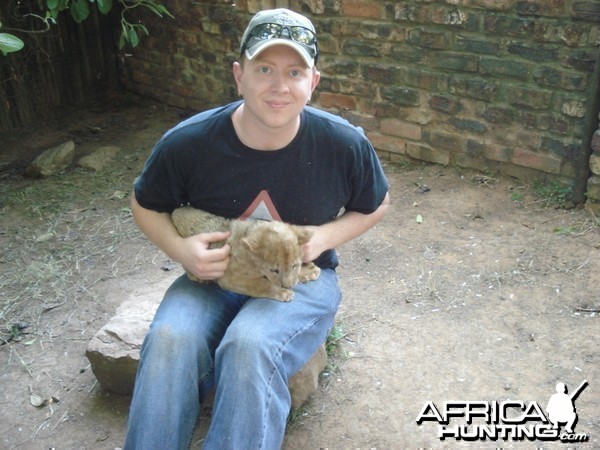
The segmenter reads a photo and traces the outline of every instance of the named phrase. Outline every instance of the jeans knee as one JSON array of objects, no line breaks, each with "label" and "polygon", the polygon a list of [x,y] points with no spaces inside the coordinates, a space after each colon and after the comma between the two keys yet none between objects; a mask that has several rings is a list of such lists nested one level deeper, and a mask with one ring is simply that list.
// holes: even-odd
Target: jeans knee
[{"label": "jeans knee", "polygon": [[229,330],[226,334],[216,351],[215,357],[216,361],[224,361],[224,359],[233,363],[242,371],[246,368],[255,368],[264,366],[264,363],[273,360],[277,351],[273,348],[273,344],[270,340],[260,333],[241,332]]},{"label": "jeans knee", "polygon": [[166,349],[180,348],[185,341],[191,340],[191,334],[180,328],[171,326],[170,324],[153,324],[146,337],[147,344],[158,347],[163,347]]},{"label": "jeans knee", "polygon": [[194,334],[184,329],[179,329],[170,325],[161,325],[151,328],[146,337],[142,348],[141,359],[152,359],[154,364],[175,369],[177,366],[181,369],[191,364],[199,369],[203,372],[209,371],[212,366],[212,359],[208,346]]}]

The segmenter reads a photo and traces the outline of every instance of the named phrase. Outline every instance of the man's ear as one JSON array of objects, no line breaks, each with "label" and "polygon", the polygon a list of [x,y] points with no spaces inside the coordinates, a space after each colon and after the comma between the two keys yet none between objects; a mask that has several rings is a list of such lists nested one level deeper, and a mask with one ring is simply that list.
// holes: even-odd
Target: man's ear
[{"label": "man's ear", "polygon": [[243,72],[243,69],[242,64],[237,61],[233,63],[233,73],[237,88],[239,96],[243,96],[243,93],[241,87],[241,80]]},{"label": "man's ear", "polygon": [[311,95],[317,86],[320,80],[320,72],[315,68],[313,68],[313,77],[311,85]]}]

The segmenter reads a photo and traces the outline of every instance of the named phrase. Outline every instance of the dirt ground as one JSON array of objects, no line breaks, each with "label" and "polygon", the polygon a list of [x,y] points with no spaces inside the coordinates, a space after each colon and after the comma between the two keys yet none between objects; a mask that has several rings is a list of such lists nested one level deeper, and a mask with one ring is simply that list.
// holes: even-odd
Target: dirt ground
[{"label": "dirt ground", "polygon": [[[442,412],[445,402],[536,402],[544,410],[559,381],[567,385],[571,394],[585,379],[589,383],[574,400],[579,419],[574,432],[588,439],[577,446],[600,448],[600,352],[599,348],[600,270],[600,226],[597,218],[582,209],[556,209],[552,203],[552,191],[500,176],[408,162],[397,166],[385,165],[391,184],[392,205],[387,216],[376,228],[340,249],[341,263],[339,270],[344,296],[332,342],[333,349],[318,392],[290,420],[284,448],[290,450],[315,448],[518,447],[567,448],[557,440],[472,440],[437,437],[441,426],[431,419],[416,423],[430,401]],[[180,272],[137,231],[128,208],[128,193],[155,140],[183,116],[176,110],[139,101],[90,106],[48,129],[36,130],[0,142],[0,338],[7,342],[0,345],[0,449],[114,449],[122,446],[130,398],[106,393],[98,386],[85,355],[86,345],[125,299],[154,287],[161,291]],[[73,167],[47,179],[33,180],[22,177],[23,169],[39,151],[69,139],[75,140],[78,158],[103,145],[119,145],[123,151],[110,168],[96,173]],[[193,448],[200,448],[206,417],[194,439]],[[465,417],[453,417],[448,427],[465,423]],[[512,404],[513,417],[524,413]]]}]

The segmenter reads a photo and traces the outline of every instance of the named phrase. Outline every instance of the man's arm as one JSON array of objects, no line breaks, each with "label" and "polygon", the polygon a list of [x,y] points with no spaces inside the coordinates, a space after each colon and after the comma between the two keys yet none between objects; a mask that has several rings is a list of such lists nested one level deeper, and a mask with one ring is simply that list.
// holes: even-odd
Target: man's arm
[{"label": "man's arm", "polygon": [[172,221],[169,213],[161,213],[142,207],[133,195],[131,203],[131,210],[136,223],[142,232],[147,236],[149,240],[173,260],[182,264],[185,269],[201,280],[211,280],[222,277],[229,261],[230,246],[226,245],[221,248],[213,249],[208,248],[210,243],[224,240],[229,237],[230,232],[205,233],[183,239],[178,233]]},{"label": "man's arm", "polygon": [[312,261],[325,251],[336,248],[349,241],[359,236],[371,228],[382,219],[389,205],[389,192],[377,210],[370,214],[363,214],[351,211],[346,212],[332,222],[320,226],[312,227],[306,227],[312,230],[314,234],[310,241],[303,246],[304,258],[304,262]]}]

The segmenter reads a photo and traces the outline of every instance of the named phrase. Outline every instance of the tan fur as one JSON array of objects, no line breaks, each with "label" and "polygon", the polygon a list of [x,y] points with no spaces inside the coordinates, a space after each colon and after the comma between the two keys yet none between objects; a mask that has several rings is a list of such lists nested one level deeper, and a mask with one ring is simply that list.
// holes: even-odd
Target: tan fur
[{"label": "tan fur", "polygon": [[[231,245],[230,261],[223,277],[216,281],[222,288],[253,297],[269,298],[281,301],[290,301],[293,296],[292,287],[299,282],[305,282],[317,279],[321,270],[313,263],[302,264],[302,246],[312,237],[312,232],[301,227],[275,221],[271,222],[256,220],[230,220],[190,207],[181,207],[172,212],[172,219],[181,237],[187,237],[201,233],[221,231],[231,231],[231,235],[227,241]],[[225,246],[225,241],[211,244],[211,249]],[[188,273],[190,279],[197,281],[196,277]]]}]

